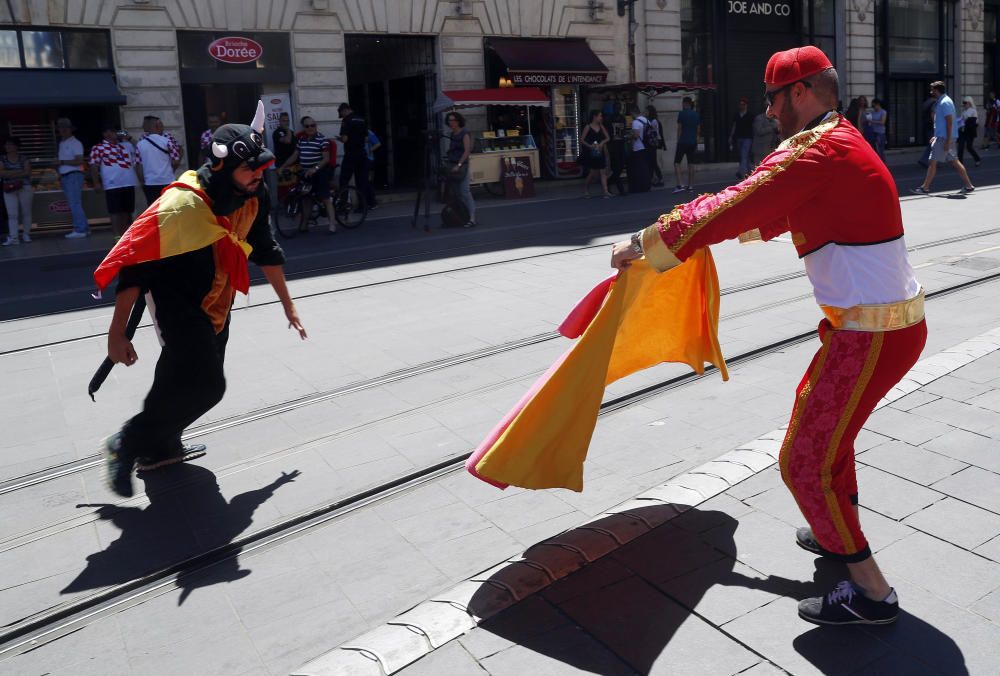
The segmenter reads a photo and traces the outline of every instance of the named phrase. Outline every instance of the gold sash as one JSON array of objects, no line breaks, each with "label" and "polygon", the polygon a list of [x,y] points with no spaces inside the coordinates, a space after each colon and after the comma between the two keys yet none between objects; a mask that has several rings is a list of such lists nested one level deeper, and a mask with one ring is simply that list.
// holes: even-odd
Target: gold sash
[{"label": "gold sash", "polygon": [[924,317],[924,291],[922,287],[917,295],[907,300],[888,304],[864,304],[846,308],[823,305],[819,305],[834,329],[843,330],[876,332],[897,330],[919,323]]}]

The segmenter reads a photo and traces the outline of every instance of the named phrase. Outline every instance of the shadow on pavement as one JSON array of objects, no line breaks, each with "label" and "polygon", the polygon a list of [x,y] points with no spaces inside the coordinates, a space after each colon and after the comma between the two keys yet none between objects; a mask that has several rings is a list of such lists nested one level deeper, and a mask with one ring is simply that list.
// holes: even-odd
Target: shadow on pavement
[{"label": "shadow on pavement", "polygon": [[[215,474],[206,468],[186,463],[161,470],[139,474],[146,484],[146,494],[151,504],[144,508],[119,506],[114,504],[82,505],[77,507],[98,507],[95,513],[100,520],[109,522],[122,531],[105,549],[87,556],[87,566],[61,593],[66,594],[128,582],[229,543],[252,525],[254,512],[281,486],[294,480],[300,472],[284,473],[269,485],[237,495],[228,503],[222,494]],[[231,557],[214,565],[208,573],[181,575],[176,584],[182,589],[179,605],[197,588],[240,579],[250,574],[250,570],[241,568],[237,557]]]},{"label": "shadow on pavement", "polygon": [[[480,630],[492,633],[503,650],[508,642],[587,672],[602,674],[669,672],[668,663],[683,656],[701,655],[697,663],[731,673],[753,666],[735,662],[748,656],[746,649],[761,650],[753,645],[739,647],[719,625],[743,616],[783,596],[796,600],[828,592],[847,572],[841,564],[817,559],[812,582],[794,580],[750,568],[734,558],[737,521],[724,512],[692,509],[675,518],[674,506],[666,505],[629,510],[570,531],[528,549],[523,558],[555,571],[566,553],[553,544],[572,542],[584,553],[600,546],[601,530],[610,531],[608,518],[627,528],[623,520],[632,517],[657,527],[480,623]],[[894,627],[816,627],[796,618],[792,617],[774,631],[790,631],[786,641],[823,673],[853,673],[871,661],[873,643],[917,668],[966,675],[963,655],[952,639],[921,619],[905,613]],[[504,568],[491,575],[494,585],[483,585],[469,604],[470,613],[488,617],[496,603],[496,582],[512,579]],[[870,634],[859,642],[858,632]],[[860,654],[851,659],[856,645]],[[672,645],[676,640],[689,645]],[[705,657],[705,651],[719,650]]]}]

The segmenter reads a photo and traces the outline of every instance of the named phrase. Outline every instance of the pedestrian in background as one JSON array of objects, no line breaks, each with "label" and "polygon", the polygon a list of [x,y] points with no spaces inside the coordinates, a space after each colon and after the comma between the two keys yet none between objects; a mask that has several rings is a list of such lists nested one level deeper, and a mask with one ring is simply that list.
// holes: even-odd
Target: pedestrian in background
[{"label": "pedestrian in background", "polygon": [[608,198],[612,197],[607,187],[607,176],[605,172],[606,163],[605,158],[605,149],[610,137],[603,123],[603,115],[601,111],[596,109],[590,111],[588,124],[584,128],[581,134],[580,141],[582,164],[587,170],[584,186],[583,198],[590,198],[589,187],[594,177],[598,175],[603,191],[603,197]]},{"label": "pedestrian in background", "polygon": [[103,140],[91,149],[89,160],[94,188],[98,191],[103,190],[112,231],[115,236],[121,236],[131,221],[135,206],[136,166],[140,161],[139,157],[126,132],[118,130],[116,124],[106,123],[102,130]]},{"label": "pedestrian in background", "polygon": [[366,195],[369,210],[374,210],[377,206],[374,184],[374,178],[376,154],[378,150],[383,146],[376,133],[369,128],[365,148],[368,161],[368,187]]},{"label": "pedestrian in background", "polygon": [[654,187],[661,187],[663,184],[663,179],[662,172],[659,165],[659,151],[666,149],[664,138],[663,129],[658,119],[658,113],[656,109],[653,105],[648,105],[646,111],[646,116],[649,121],[651,131],[655,136],[650,135],[650,139],[651,143],[646,145],[649,147],[651,174],[652,179],[650,184]]},{"label": "pedestrian in background", "polygon": [[871,135],[870,110],[867,98],[862,95],[857,98],[857,120],[854,122],[856,127],[861,131],[864,138],[871,144]]},{"label": "pedestrian in background", "polygon": [[[674,166],[676,185],[672,192],[693,191],[693,184],[695,173],[695,156],[697,148],[697,140],[700,133],[700,115],[694,108],[693,100],[689,95],[682,99],[682,110],[678,113],[677,126],[677,145],[674,158]],[[688,181],[685,185],[681,178],[681,163],[685,157],[687,161]]]},{"label": "pedestrian in background", "polygon": [[754,164],[758,164],[777,147],[779,140],[779,132],[778,125],[776,120],[768,117],[763,110],[755,116],[753,123],[753,129],[754,135],[752,147],[752,155]]},{"label": "pedestrian in background", "polygon": [[981,158],[975,149],[974,142],[978,134],[978,111],[971,96],[966,96],[963,100],[963,110],[959,120],[958,157],[960,162],[964,163],[964,155],[966,148],[968,149],[974,159],[976,167],[981,165]]},{"label": "pedestrian in background", "polygon": [[730,147],[738,152],[739,160],[739,170],[736,176],[741,179],[745,178],[751,172],[750,160],[753,138],[753,116],[748,110],[749,102],[745,96],[739,99],[738,111],[733,119],[729,137],[730,141]]},{"label": "pedestrian in background", "polygon": [[144,134],[135,147],[140,157],[136,167],[141,182],[147,205],[152,204],[167,185],[173,183],[175,175],[175,168],[179,165],[181,157],[180,149],[176,141],[162,133],[162,124],[156,116],[144,116],[143,125]]},{"label": "pedestrian in background", "polygon": [[470,133],[465,127],[465,118],[460,113],[450,112],[446,117],[446,123],[450,131],[449,140],[449,145],[446,155],[449,165],[448,178],[453,188],[457,188],[457,195],[468,211],[468,219],[463,227],[473,227],[477,225],[475,202],[471,194],[470,175],[468,164],[468,160],[472,150],[472,141]]},{"label": "pedestrian in background", "polygon": [[870,129],[870,137],[869,141],[880,158],[885,162],[886,131],[888,120],[888,113],[882,106],[882,101],[877,98],[873,98],[872,103],[872,108],[868,114],[868,122]]},{"label": "pedestrian in background", "polygon": [[207,116],[207,120],[208,129],[202,132],[199,138],[199,147],[198,166],[204,164],[207,158],[211,157],[211,153],[209,149],[213,135],[217,128],[222,124],[221,115],[213,113]]},{"label": "pedestrian in background", "polygon": [[0,245],[5,247],[20,244],[18,229],[19,217],[23,233],[22,240],[27,243],[31,241],[30,232],[32,221],[32,209],[33,191],[31,185],[31,160],[20,153],[21,143],[19,139],[10,136],[5,143],[5,150],[0,167],[0,179],[2,179],[3,197],[8,219],[8,235]]},{"label": "pedestrian in background", "polygon": [[984,139],[981,148],[985,150],[989,149],[994,142],[1000,144],[998,140],[998,126],[1000,126],[1000,98],[997,97],[995,90],[991,90],[989,96],[986,101],[986,119],[984,127]]},{"label": "pedestrian in background", "polygon": [[633,116],[631,127],[631,151],[628,156],[627,162],[628,164],[627,171],[629,182],[629,193],[649,192],[651,181],[651,164],[649,160],[648,148],[645,143],[646,136],[646,130],[649,126],[649,121],[641,112],[637,105],[633,104],[630,109]]},{"label": "pedestrian in background", "polygon": [[73,230],[64,236],[68,239],[84,238],[89,236],[89,223],[82,204],[82,190],[84,182],[83,166],[84,162],[84,146],[74,135],[74,126],[69,118],[59,118],[55,124],[60,137],[57,158],[60,183],[67,200],[72,217]]},{"label": "pedestrian in background", "polygon": [[928,170],[922,185],[911,190],[915,194],[929,194],[936,171],[938,162],[948,162],[959,174],[963,182],[962,194],[972,193],[975,189],[970,180],[964,166],[957,157],[955,147],[958,136],[958,130],[954,103],[946,93],[944,81],[936,81],[931,84],[931,94],[937,98],[934,117],[934,135],[931,140],[931,150]]},{"label": "pedestrian in background", "polygon": [[626,122],[624,117],[621,113],[621,102],[613,101],[605,105],[605,123],[611,138],[607,146],[610,169],[610,174],[607,179],[608,183],[613,185],[617,188],[619,196],[625,196],[626,192],[622,175],[625,166],[626,148]]}]

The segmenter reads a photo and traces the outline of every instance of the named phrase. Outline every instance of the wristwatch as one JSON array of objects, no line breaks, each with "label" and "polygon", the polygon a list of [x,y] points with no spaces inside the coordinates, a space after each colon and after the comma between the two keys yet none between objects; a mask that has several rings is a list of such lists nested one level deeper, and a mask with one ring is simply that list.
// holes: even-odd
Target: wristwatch
[{"label": "wristwatch", "polygon": [[642,243],[642,231],[638,231],[632,234],[631,239],[631,248],[636,254],[640,256],[644,254]]}]

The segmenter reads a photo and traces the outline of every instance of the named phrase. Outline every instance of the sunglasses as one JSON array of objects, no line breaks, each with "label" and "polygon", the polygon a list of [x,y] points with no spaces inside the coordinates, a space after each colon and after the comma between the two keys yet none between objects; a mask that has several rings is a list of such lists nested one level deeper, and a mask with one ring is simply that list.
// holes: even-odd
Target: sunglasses
[{"label": "sunglasses", "polygon": [[770,91],[765,91],[764,96],[765,101],[768,106],[773,106],[774,102],[778,95],[797,84],[801,83],[807,88],[812,88],[812,84],[808,81],[804,80],[798,80],[777,89]]}]

